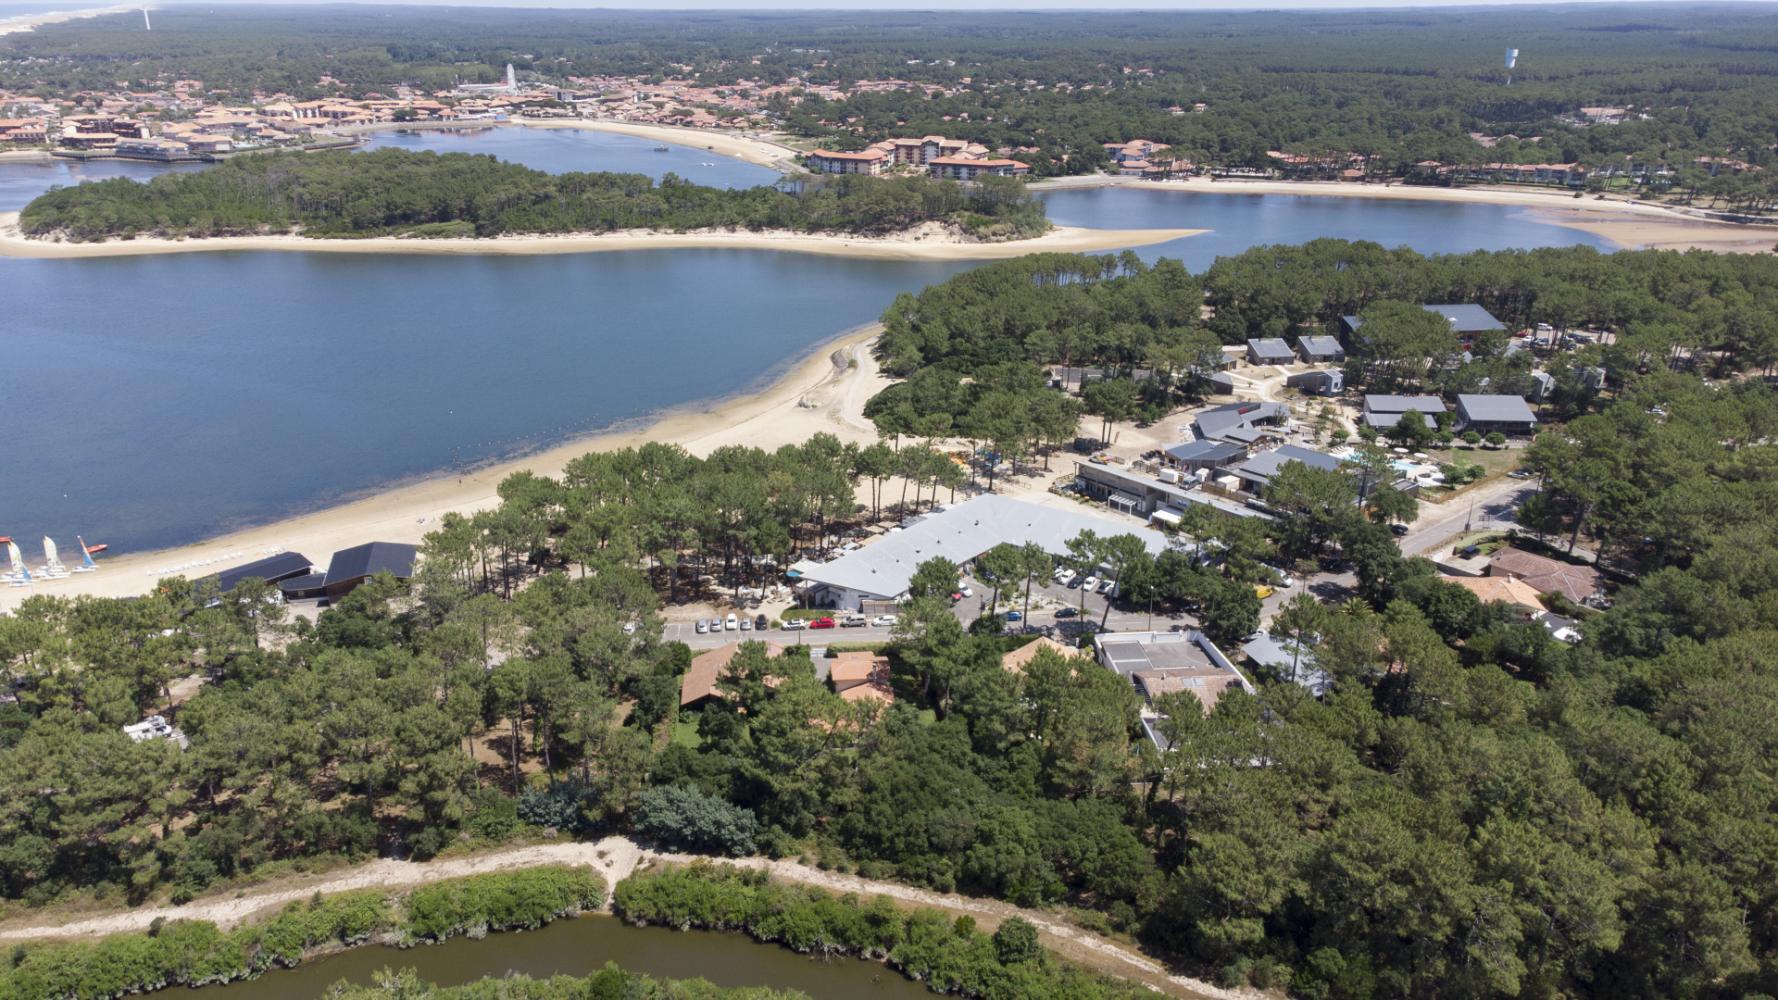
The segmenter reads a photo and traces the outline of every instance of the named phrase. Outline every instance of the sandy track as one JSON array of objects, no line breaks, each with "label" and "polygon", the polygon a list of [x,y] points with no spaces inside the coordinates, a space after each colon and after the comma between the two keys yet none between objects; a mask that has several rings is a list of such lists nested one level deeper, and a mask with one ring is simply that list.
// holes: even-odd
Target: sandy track
[{"label": "sandy track", "polygon": [[[202,899],[180,906],[158,906],[49,924],[0,926],[0,940],[69,939],[144,931],[156,920],[207,920],[227,929],[254,916],[321,893],[327,895],[370,889],[400,889],[464,876],[550,865],[588,866],[598,871],[610,887],[651,863],[687,864],[708,859],[650,851],[624,837],[608,837],[596,842],[534,845],[469,857],[422,863],[380,860],[342,871],[312,876],[275,888],[231,898]],[[764,870],[774,878],[836,892],[886,896],[902,902],[985,918],[990,928],[1015,914],[1029,921],[1066,954],[1110,974],[1135,979],[1171,995],[1200,1000],[1256,1000],[1260,995],[1252,991],[1223,989],[1203,981],[1170,973],[1162,964],[1126,946],[1056,920],[1044,914],[997,901],[929,891],[905,885],[831,872],[791,861],[748,858],[722,862],[751,870]]]}]

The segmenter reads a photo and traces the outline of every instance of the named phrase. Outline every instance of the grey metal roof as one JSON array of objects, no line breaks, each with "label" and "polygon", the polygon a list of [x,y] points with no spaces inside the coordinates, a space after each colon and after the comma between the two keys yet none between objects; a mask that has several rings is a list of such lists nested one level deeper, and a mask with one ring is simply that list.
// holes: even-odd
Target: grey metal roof
[{"label": "grey metal roof", "polygon": [[335,552],[330,561],[326,576],[328,584],[371,576],[385,571],[401,579],[411,578],[418,547],[410,544],[383,542],[372,542]]},{"label": "grey metal roof", "polygon": [[1184,443],[1170,447],[1165,450],[1166,454],[1181,462],[1220,462],[1242,454],[1246,451],[1240,444],[1204,439]]},{"label": "grey metal roof", "polygon": [[1293,664],[1293,646],[1296,677],[1296,682],[1317,697],[1324,697],[1333,687],[1332,677],[1317,667],[1313,650],[1306,644],[1300,646],[1288,638],[1280,639],[1267,632],[1260,632],[1251,637],[1242,648],[1243,654],[1250,660],[1277,673],[1282,677],[1288,678]]},{"label": "grey metal roof", "polygon": [[1283,338],[1251,338],[1246,341],[1249,349],[1262,357],[1278,357],[1293,358],[1295,354]]},{"label": "grey metal roof", "polygon": [[1257,455],[1234,470],[1234,474],[1255,481],[1269,481],[1286,464],[1292,461],[1300,462],[1313,468],[1331,470],[1339,468],[1341,462],[1332,456],[1295,445],[1285,445],[1273,450]]},{"label": "grey metal roof", "polygon": [[939,556],[962,565],[1001,542],[1017,545],[1036,543],[1052,554],[1066,553],[1066,542],[1089,529],[1101,535],[1132,534],[1143,540],[1150,552],[1158,554],[1165,548],[1165,537],[1158,532],[1076,509],[1060,508],[1014,500],[998,494],[986,494],[961,502],[910,527],[822,565],[798,566],[805,580],[891,598],[904,592],[918,564]]},{"label": "grey metal roof", "polygon": [[1462,394],[1457,397],[1459,415],[1469,422],[1495,423],[1536,423],[1536,417],[1522,396],[1508,394]]},{"label": "grey metal roof", "polygon": [[1223,405],[1204,410],[1195,416],[1193,426],[1199,437],[1209,439],[1220,439],[1233,432],[1251,428],[1255,425],[1284,420],[1289,416],[1289,408],[1284,404],[1272,402],[1243,402]]},{"label": "grey metal roof", "polygon": [[[1453,332],[1460,334],[1504,330],[1506,326],[1481,306],[1474,304],[1423,304],[1422,309],[1442,315],[1450,322]],[[1350,331],[1357,332],[1362,325],[1362,319],[1354,314],[1341,317]]]},{"label": "grey metal roof", "polygon": [[1367,413],[1383,414],[1388,413],[1400,414],[1410,411],[1416,411],[1429,416],[1446,411],[1446,407],[1441,397],[1434,395],[1409,395],[1367,394],[1364,398],[1364,408]]},{"label": "grey metal roof", "polygon": [[283,552],[223,571],[215,575],[220,591],[227,592],[248,578],[257,578],[273,583],[292,577],[308,573],[313,566],[307,557],[295,552]]},{"label": "grey metal roof", "polygon": [[1319,355],[1329,355],[1338,354],[1343,351],[1337,338],[1325,335],[1311,335],[1298,338],[1299,346],[1306,352]]}]

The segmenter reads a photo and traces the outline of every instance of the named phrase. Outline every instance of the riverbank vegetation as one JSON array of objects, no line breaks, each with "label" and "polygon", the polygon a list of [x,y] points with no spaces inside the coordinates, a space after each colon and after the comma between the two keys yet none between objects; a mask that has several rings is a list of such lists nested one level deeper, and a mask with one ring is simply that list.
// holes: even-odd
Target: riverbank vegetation
[{"label": "riverbank vegetation", "polygon": [[441,941],[458,934],[481,935],[491,931],[534,929],[560,917],[603,906],[606,886],[597,874],[582,868],[543,867],[443,881],[392,897],[377,891],[360,891],[290,904],[271,919],[223,931],[210,921],[158,921],[148,933],[115,935],[97,941],[18,945],[0,967],[0,996],[30,1000],[99,1000],[174,986],[199,986],[252,978],[272,968],[295,966],[314,949],[355,946],[379,937],[402,943]]},{"label": "riverbank vegetation", "polygon": [[815,889],[774,883],[763,872],[746,872],[731,866],[700,865],[635,874],[618,884],[613,907],[620,917],[638,924],[744,932],[757,941],[775,943],[807,955],[850,955],[884,960],[910,978],[925,983],[932,992],[969,998],[1021,998],[1025,1000],[1130,1000],[1149,995],[1145,989],[1107,980],[1049,955],[1039,944],[1035,927],[1018,917],[1007,918],[992,935],[977,930],[971,917],[952,918],[929,907],[904,913],[881,895],[868,902]]},{"label": "riverbank vegetation", "polygon": [[519,974],[486,979],[462,985],[445,987],[425,982],[411,970],[383,970],[370,985],[340,985],[327,994],[328,1000],[809,1000],[806,994],[793,990],[780,990],[767,987],[719,987],[701,979],[680,980],[664,979],[624,971],[609,962],[602,970],[586,977],[559,976],[541,980]]},{"label": "riverbank vegetation", "polygon": [[1041,203],[1012,178],[987,178],[969,185],[920,177],[878,178],[843,176],[805,178],[792,185],[734,189],[699,186],[671,175],[657,183],[645,175],[602,173],[551,174],[483,155],[424,152],[387,148],[367,152],[269,153],[238,156],[209,170],[162,175],[144,183],[123,177],[54,189],[33,200],[21,212],[20,227],[25,234],[84,241],[145,236],[192,238],[295,233],[314,238],[401,236],[420,238],[739,230],[886,236],[929,224],[944,225],[972,238],[995,240],[1037,236],[1048,229]]},{"label": "riverbank vegetation", "polygon": [[[201,80],[214,96],[282,93],[301,99],[447,90],[460,82],[498,83],[509,61],[526,78],[573,89],[576,79],[617,75],[682,80],[763,101],[771,122],[826,145],[859,146],[882,138],[942,134],[1018,151],[1042,174],[1088,173],[1108,164],[1102,143],[1144,138],[1171,145],[1168,155],[1216,168],[1271,169],[1273,150],[1321,159],[1329,176],[1349,167],[1372,177],[1400,176],[1425,159],[1462,164],[1575,162],[1662,188],[1770,192],[1775,173],[1721,169],[1702,155],[1772,166],[1773,111],[1778,105],[1778,30],[1758,8],[1608,7],[1540,11],[1534,32],[1503,24],[1491,10],[1431,10],[1412,18],[1374,11],[1052,13],[1037,21],[1013,13],[949,12],[707,14],[692,23],[675,14],[626,11],[344,11],[321,31],[301,8],[267,6],[163,11],[148,34],[130,14],[57,25],[0,39],[0,89],[63,96],[127,89],[147,93],[173,80]],[[1510,84],[1502,56],[1507,47],[1522,47]],[[1591,106],[1622,109],[1598,122],[1580,113]],[[906,85],[852,89],[857,81],[903,81]],[[823,87],[841,87],[845,99],[830,99]]]},{"label": "riverbank vegetation", "polygon": [[[1274,556],[1349,563],[1356,584],[1339,604],[1293,600],[1277,628],[1308,637],[1331,688],[1320,699],[1282,678],[1226,693],[1208,715],[1189,691],[1158,698],[1151,742],[1134,689],[1110,670],[1048,652],[1009,672],[998,618],[962,623],[924,572],[888,649],[896,703],[847,702],[818,679],[806,649],[742,648],[703,707],[679,708],[691,651],[660,639],[657,606],[768,584],[895,501],[893,469],[918,470],[917,505],[971,474],[911,431],[862,448],[824,435],[772,452],[736,446],[700,458],[662,443],[577,459],[559,480],[519,473],[500,485],[500,506],[437,523],[412,586],[376,579],[304,622],[248,585],[224,597],[177,582],[134,602],[27,597],[0,624],[0,667],[16,699],[0,703],[0,890],[18,907],[72,897],[129,900],[193,894],[290,859],[433,855],[459,839],[645,830],[660,841],[810,860],[842,871],[1075,912],[1190,967],[1311,998],[1615,996],[1716,999],[1778,991],[1778,784],[1770,770],[1778,708],[1778,399],[1762,377],[1778,260],[1577,250],[1436,257],[1326,240],[1301,248],[1260,248],[1193,276],[1175,265],[1049,257],[982,268],[893,306],[882,347],[893,372],[968,389],[1063,362],[1100,367],[1129,388],[1172,348],[1324,327],[1348,311],[1371,319],[1351,373],[1447,393],[1480,370],[1502,385],[1524,362],[1487,337],[1452,369],[1425,363],[1439,349],[1401,304],[1477,300],[1511,325],[1602,326],[1609,335],[1558,359],[1550,429],[1523,453],[1541,489],[1520,514],[1523,531],[1593,550],[1611,583],[1611,606],[1581,620],[1577,645],[1446,583],[1356,506],[1340,474],[1293,467],[1267,495],[1280,517],[1270,526],[1194,513],[1183,527],[1206,545],[1139,558],[1120,537],[1077,540],[1079,565],[1114,564],[1126,600],[1146,596],[1144,578],[1235,582]],[[1207,593],[1197,621],[1222,638],[1248,635],[1259,613],[1250,587]],[[1010,587],[1047,575],[1048,559],[997,551],[981,565]],[[191,743],[131,742],[119,728],[152,711],[172,715]],[[1192,361],[1173,363],[1182,396]]]}]

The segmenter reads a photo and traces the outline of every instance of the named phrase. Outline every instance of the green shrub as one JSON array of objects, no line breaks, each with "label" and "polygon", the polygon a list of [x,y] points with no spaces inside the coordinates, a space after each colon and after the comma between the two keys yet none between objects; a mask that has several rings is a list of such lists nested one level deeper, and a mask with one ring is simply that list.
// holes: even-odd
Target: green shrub
[{"label": "green shrub", "polygon": [[408,895],[403,932],[409,941],[439,942],[460,934],[479,936],[489,931],[538,928],[556,918],[600,906],[605,898],[605,884],[597,874],[585,868],[547,867],[469,877],[422,887]]},{"label": "green shrub", "polygon": [[1087,972],[1050,956],[1038,945],[1036,927],[1016,917],[1008,919],[992,938],[976,929],[972,920],[952,918],[934,908],[902,913],[884,896],[865,902],[852,895],[835,895],[817,889],[773,883],[761,872],[699,862],[691,866],[636,874],[616,885],[613,909],[629,922],[687,929],[742,930],[757,941],[778,943],[803,953],[849,954],[886,959],[908,977],[925,983],[931,991],[971,997],[1078,998],[1082,1000],[1128,1000],[1145,995],[1145,991]]}]

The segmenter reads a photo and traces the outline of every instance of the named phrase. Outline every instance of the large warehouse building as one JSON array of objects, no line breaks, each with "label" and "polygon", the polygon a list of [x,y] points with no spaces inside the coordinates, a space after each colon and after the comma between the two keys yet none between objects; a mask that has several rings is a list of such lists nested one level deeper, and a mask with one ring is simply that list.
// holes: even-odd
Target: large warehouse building
[{"label": "large warehouse building", "polygon": [[865,600],[895,600],[905,593],[916,567],[929,559],[941,557],[963,566],[998,544],[1038,544],[1053,555],[1067,554],[1066,543],[1087,529],[1103,535],[1131,534],[1141,538],[1153,554],[1165,548],[1165,537],[1156,531],[1081,510],[1044,506],[987,493],[926,517],[863,548],[825,563],[801,561],[790,569],[811,606],[858,609]]}]

